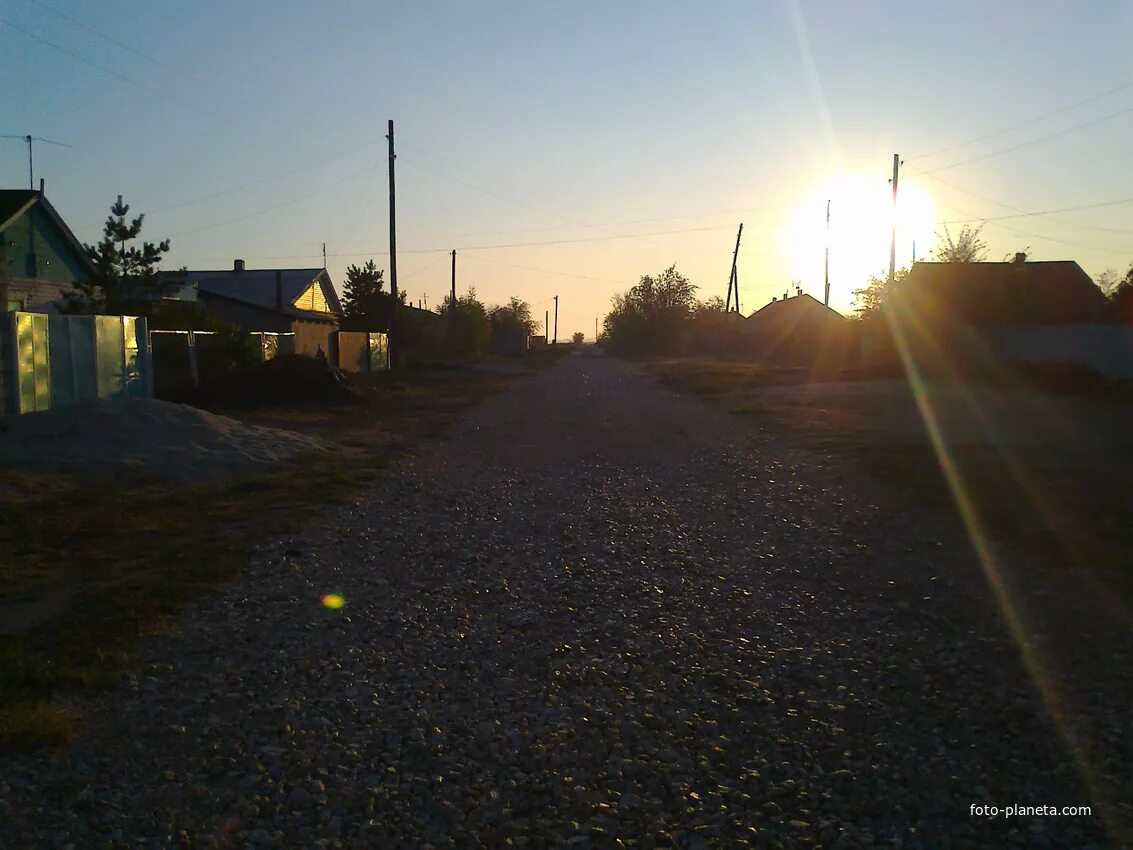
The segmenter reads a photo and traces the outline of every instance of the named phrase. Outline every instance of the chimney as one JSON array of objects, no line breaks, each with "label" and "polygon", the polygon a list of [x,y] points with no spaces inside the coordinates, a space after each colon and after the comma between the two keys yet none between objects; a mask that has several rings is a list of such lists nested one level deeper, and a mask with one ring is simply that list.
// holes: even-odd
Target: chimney
[{"label": "chimney", "polygon": [[235,259],[233,266],[234,271],[239,272],[245,271],[245,261],[242,259]]},{"label": "chimney", "polygon": [[789,290],[785,292],[783,296],[783,300],[787,300],[789,297]]},{"label": "chimney", "polygon": [[275,274],[275,284],[276,306],[277,309],[282,311],[283,307],[283,295],[282,272],[281,270],[277,270]]},{"label": "chimney", "polygon": [[42,196],[45,190],[45,179],[41,177],[40,181],[39,194]]},{"label": "chimney", "polygon": [[1019,264],[1025,263],[1027,256],[1025,252],[1016,252],[1014,259],[1014,263]]},{"label": "chimney", "polygon": [[774,303],[778,301],[778,298],[775,296],[773,296],[772,301],[772,303]]}]

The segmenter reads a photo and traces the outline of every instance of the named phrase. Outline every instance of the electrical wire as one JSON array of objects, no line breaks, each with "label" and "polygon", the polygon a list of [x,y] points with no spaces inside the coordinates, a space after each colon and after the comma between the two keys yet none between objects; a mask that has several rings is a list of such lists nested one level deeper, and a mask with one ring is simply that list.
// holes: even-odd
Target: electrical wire
[{"label": "electrical wire", "polygon": [[1133,87],[1133,80],[1083,99],[1040,115],[979,136],[906,159],[909,163],[964,147],[1043,121],[1055,116],[1097,101]]},{"label": "electrical wire", "polygon": [[1117,205],[1133,201],[1133,198],[1122,201],[1106,202],[1057,210],[1041,212],[1029,212],[1004,202],[972,191],[945,180],[936,175],[928,175],[931,179],[959,192],[1020,214],[1022,216],[1033,216],[1043,218],[1048,218],[1052,222],[1057,224],[1108,233],[1127,235],[1133,234],[1133,230],[1108,227],[1059,219],[1049,218],[1050,213],[1082,210]]},{"label": "electrical wire", "polygon": [[925,176],[995,157],[1055,138],[1120,117],[1133,112],[1133,105],[1118,111],[1060,130],[984,154],[976,156],[938,167],[914,172],[908,176]]}]

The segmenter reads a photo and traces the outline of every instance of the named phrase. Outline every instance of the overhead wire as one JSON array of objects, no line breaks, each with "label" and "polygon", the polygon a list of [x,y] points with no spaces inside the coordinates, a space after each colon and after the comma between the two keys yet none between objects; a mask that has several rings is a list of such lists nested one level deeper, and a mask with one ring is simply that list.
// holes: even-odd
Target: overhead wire
[{"label": "overhead wire", "polygon": [[967,140],[946,146],[929,152],[905,158],[910,163],[964,147],[1028,126],[1041,122],[1055,116],[1081,107],[1105,98],[1122,91],[1133,88],[1133,80],[1072,103],[1049,111],[1040,115]]},{"label": "overhead wire", "polygon": [[926,176],[972,163],[992,158],[1052,139],[1123,116],[1127,114],[1133,113],[1133,105],[1118,111],[1066,128],[987,153],[975,156],[945,165],[913,172],[907,176]]}]

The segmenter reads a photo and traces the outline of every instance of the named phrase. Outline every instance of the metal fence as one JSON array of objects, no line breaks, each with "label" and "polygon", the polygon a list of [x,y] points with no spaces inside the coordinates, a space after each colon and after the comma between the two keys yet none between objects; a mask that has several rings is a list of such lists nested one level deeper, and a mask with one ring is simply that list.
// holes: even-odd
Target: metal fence
[{"label": "metal fence", "polygon": [[4,412],[17,414],[45,410],[92,398],[153,397],[153,389],[146,320],[138,317],[120,316],[63,316],[21,312],[9,312],[0,316],[0,394]]}]

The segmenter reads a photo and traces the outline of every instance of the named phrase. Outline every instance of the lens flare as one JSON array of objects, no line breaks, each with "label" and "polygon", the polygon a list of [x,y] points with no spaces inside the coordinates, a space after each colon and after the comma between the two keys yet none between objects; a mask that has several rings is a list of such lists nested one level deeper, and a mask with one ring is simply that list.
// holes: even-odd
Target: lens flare
[{"label": "lens flare", "polygon": [[[1021,659],[1045,704],[1047,711],[1093,800],[1098,804],[1109,830],[1114,834],[1124,834],[1126,820],[1101,780],[1093,750],[1097,743],[1086,739],[1076,726],[1051,665],[1034,639],[1037,629],[1022,599],[1017,598],[1006,576],[997,553],[993,535],[972,492],[964,470],[947,438],[932,386],[921,367],[926,358],[963,388],[964,381],[951,366],[948,347],[919,316],[896,298],[884,316],[940,468],[990,589],[1002,612]],[[1051,526],[1058,534],[1059,528],[1050,505],[1022,465],[1007,451],[1004,461],[1034,508],[1052,520]],[[985,429],[993,427],[974,394],[965,393],[967,403]],[[994,368],[995,358],[989,355],[983,358],[985,365]],[[1068,552],[1069,541],[1061,539]]]},{"label": "lens flare", "polygon": [[327,608],[333,610],[341,609],[346,603],[345,599],[342,595],[335,593],[330,593],[322,596],[321,601],[322,605]]}]

